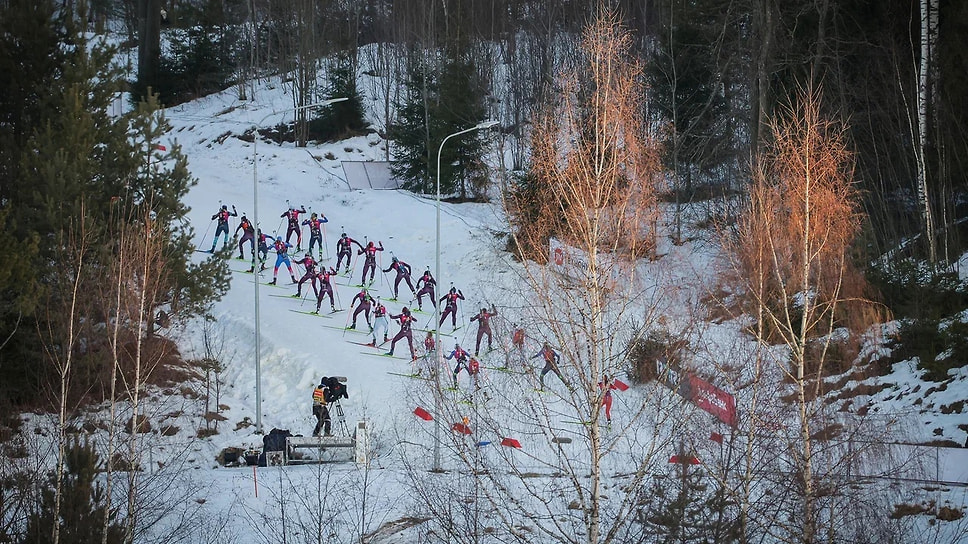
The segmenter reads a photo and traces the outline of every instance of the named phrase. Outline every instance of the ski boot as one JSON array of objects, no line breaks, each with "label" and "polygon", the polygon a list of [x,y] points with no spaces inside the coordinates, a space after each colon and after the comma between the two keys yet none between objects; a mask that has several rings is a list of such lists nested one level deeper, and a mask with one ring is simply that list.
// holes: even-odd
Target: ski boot
[{"label": "ski boot", "polygon": [[247,271],[249,273],[254,273],[254,267],[250,267]]},{"label": "ski boot", "polygon": [[272,278],[274,279],[270,282],[269,281],[269,285],[277,285],[277,281],[276,278]]},{"label": "ski boot", "polygon": [[356,329],[356,325],[354,321],[349,327],[346,328],[353,330],[355,330]]},{"label": "ski boot", "polygon": [[291,275],[291,282],[293,283],[297,283],[297,281],[295,277]]}]

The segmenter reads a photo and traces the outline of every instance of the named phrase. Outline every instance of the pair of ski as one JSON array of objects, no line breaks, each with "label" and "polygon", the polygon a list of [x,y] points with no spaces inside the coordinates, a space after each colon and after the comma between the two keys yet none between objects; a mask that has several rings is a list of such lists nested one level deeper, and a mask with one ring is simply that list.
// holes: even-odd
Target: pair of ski
[{"label": "pair of ski", "polygon": [[388,370],[387,374],[392,375],[399,376],[412,379],[426,381],[433,381],[430,377],[419,374],[415,374],[413,373],[409,374],[394,372],[389,372]]},{"label": "pair of ski", "polygon": [[[290,286],[297,285],[298,282],[294,282],[286,284],[281,284],[275,283],[275,284],[268,282],[263,282],[259,281],[260,285],[276,288],[283,289],[288,289]],[[249,283],[255,283],[254,281]]]},{"label": "pair of ski", "polygon": [[290,309],[290,311],[297,313],[323,318],[331,319],[331,316],[326,314],[331,314],[338,313],[344,311],[341,309],[337,309],[329,312],[323,313],[316,311],[308,311],[302,310]]},{"label": "pair of ski", "polygon": [[401,355],[391,354],[389,352],[385,353],[378,352],[364,351],[360,351],[361,354],[386,358],[390,358],[399,360],[410,361],[414,360],[409,357]]},{"label": "pair of ski", "polygon": [[[459,326],[450,331],[444,332],[446,331],[440,331],[440,335],[450,335],[462,328],[463,327]],[[414,328],[415,331],[435,333],[438,331],[436,329],[418,328]]]},{"label": "pair of ski", "polygon": [[519,374],[523,375],[527,372],[516,370],[506,366],[496,367],[485,366],[484,369],[490,370],[512,374]]},{"label": "pair of ski", "polygon": [[372,328],[369,328],[369,330],[352,328],[346,326],[322,325],[325,327],[346,332],[368,335],[372,333]]}]

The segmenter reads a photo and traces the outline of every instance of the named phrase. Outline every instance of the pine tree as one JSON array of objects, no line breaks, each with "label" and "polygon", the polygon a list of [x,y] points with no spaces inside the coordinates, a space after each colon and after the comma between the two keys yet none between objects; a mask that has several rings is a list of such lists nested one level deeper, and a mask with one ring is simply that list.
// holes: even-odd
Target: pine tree
[{"label": "pine tree", "polygon": [[728,113],[722,74],[716,64],[717,34],[722,31],[723,8],[715,3],[672,0],[666,8],[667,15],[659,18],[663,22],[658,37],[658,46],[654,51],[646,73],[652,89],[653,105],[670,125],[669,142],[664,160],[667,167],[677,175],[686,199],[693,190],[693,180],[702,181],[714,175],[717,169],[732,158],[726,117]]},{"label": "pine tree", "polygon": [[335,141],[367,133],[369,125],[365,118],[362,101],[356,82],[356,67],[350,54],[343,52],[337,54],[334,62],[327,73],[328,81],[324,94],[325,98],[347,98],[347,100],[335,103],[326,107],[321,114],[310,122],[310,138],[326,141]]},{"label": "pine tree", "polygon": [[445,58],[437,76],[425,60],[412,58],[408,65],[401,102],[397,104],[398,119],[390,128],[388,136],[394,147],[394,159],[391,170],[396,177],[404,181],[404,188],[417,192],[431,193],[436,191],[437,169],[437,155],[440,150],[440,190],[442,194],[458,193],[462,199],[468,198],[469,180],[483,172],[481,134],[474,132],[448,141],[446,146],[440,147],[442,141],[449,135],[468,128],[482,121],[485,116],[484,87],[477,74],[477,69],[467,54],[453,53],[450,58]]},{"label": "pine tree", "polygon": [[[139,169],[126,189],[130,196],[126,197],[131,220],[138,221],[144,216],[153,217],[158,224],[163,226],[166,243],[164,254],[167,283],[152,307],[170,306],[169,316],[182,320],[203,314],[212,302],[222,296],[229,288],[229,269],[224,259],[209,259],[194,264],[189,258],[194,249],[194,230],[185,220],[189,209],[184,203],[184,197],[197,182],[189,173],[187,157],[181,153],[181,146],[176,142],[166,143],[166,151],[159,153],[156,145],[171,128],[161,111],[155,97],[149,97],[148,101],[141,103],[131,122],[134,153],[145,157],[145,164]],[[149,336],[152,331],[153,318],[149,323]]]},{"label": "pine tree", "polygon": [[734,512],[730,511],[723,486],[711,491],[701,466],[692,466],[682,458],[691,456],[681,454],[672,478],[655,478],[650,488],[641,495],[641,506],[637,513],[637,521],[641,524],[644,535],[643,541],[667,543],[701,543],[712,542],[723,543],[739,541],[738,526]]},{"label": "pine tree", "polygon": [[0,79],[0,206],[0,239],[18,250],[0,253],[0,290],[0,365],[4,372],[0,397],[17,402],[31,400],[31,395],[41,391],[45,378],[42,350],[36,349],[38,330],[45,330],[43,305],[58,300],[56,275],[64,273],[57,265],[64,250],[64,234],[83,217],[93,241],[88,270],[95,275],[85,281],[96,282],[97,270],[104,270],[116,251],[111,238],[118,220],[132,224],[143,220],[145,208],[150,206],[149,215],[164,225],[166,271],[171,280],[154,305],[169,304],[175,317],[190,317],[201,313],[228,288],[227,264],[213,260],[190,264],[192,230],[184,221],[188,209],[181,201],[194,181],[178,146],[169,142],[164,164],[153,149],[168,128],[153,98],[128,115],[113,117],[108,113],[114,98],[127,85],[114,61],[116,51],[100,42],[90,44],[65,13],[54,9],[53,3],[18,0],[0,5],[0,66],[22,65],[14,79]]},{"label": "pine tree", "polygon": [[[397,111],[396,121],[388,128],[387,138],[392,144],[394,160],[391,164],[391,171],[396,178],[402,181],[405,189],[420,193],[432,193],[435,189],[429,165],[430,134],[436,134],[437,130],[429,125],[437,121],[431,110],[438,94],[436,76],[427,64],[426,60],[418,57],[416,53],[411,52],[402,84],[401,101],[395,104]],[[444,188],[442,179],[442,192]]]},{"label": "pine tree", "polygon": [[[109,508],[101,484],[97,482],[97,475],[101,468],[99,458],[94,449],[87,441],[81,442],[75,440],[68,449],[66,459],[66,476],[63,480],[59,521],[59,542],[75,544],[99,544],[103,542],[105,509]],[[28,518],[23,544],[38,544],[51,542],[54,523],[54,493],[52,476],[51,486],[42,491],[40,504],[35,512]],[[123,528],[116,522],[116,513],[112,511],[108,514],[107,543],[119,543],[123,542]]]},{"label": "pine tree", "polygon": [[[440,76],[440,97],[436,115],[440,120],[439,131],[434,139],[436,146],[432,149],[436,151],[441,142],[447,135],[470,127],[484,120],[486,115],[484,100],[483,85],[478,76],[477,68],[469,54],[455,53],[452,57],[446,60]],[[469,183],[471,178],[483,171],[482,157],[484,149],[481,132],[472,132],[450,140],[440,151],[440,173],[442,192],[446,186],[448,193],[457,192],[462,200],[468,199]],[[473,191],[475,197],[484,195],[479,189]]]}]

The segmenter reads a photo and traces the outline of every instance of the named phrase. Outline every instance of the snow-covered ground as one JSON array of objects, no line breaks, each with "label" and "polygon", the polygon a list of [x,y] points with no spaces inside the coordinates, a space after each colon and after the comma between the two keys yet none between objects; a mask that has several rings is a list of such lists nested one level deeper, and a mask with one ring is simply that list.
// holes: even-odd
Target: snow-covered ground
[{"label": "snow-covered ground", "polygon": [[[354,275],[336,279],[338,313],[306,314],[315,307],[310,284],[302,286],[308,297],[296,299],[285,268],[279,270],[280,287],[259,285],[257,314],[255,276],[245,273],[250,261],[231,260],[232,288],[213,309],[214,320],[171,332],[186,359],[218,358],[225,366],[218,376],[222,420],[216,434],[200,440],[195,434],[204,425],[200,385],[152,393],[153,428],[178,427],[171,437],[155,431],[146,438],[147,464],[144,487],[158,490],[158,477],[174,482],[152,501],[169,509],[155,512],[162,521],[150,531],[160,535],[184,522],[192,525],[187,542],[244,542],[314,541],[310,534],[335,534],[331,541],[348,541],[382,527],[371,543],[426,541],[413,494],[412,477],[432,467],[432,423],[416,418],[412,412],[418,406],[435,411],[424,383],[408,377],[412,363],[365,346],[369,335],[344,330],[360,277],[362,260],[354,254]],[[259,222],[265,233],[286,236],[283,214],[289,203],[326,216],[324,266],[335,266],[335,243],[342,231],[356,239],[383,242],[379,263],[385,269],[394,255],[414,266],[414,282],[424,269],[435,270],[435,201],[402,190],[350,190],[343,178],[340,160],[383,160],[386,143],[373,134],[332,144],[312,144],[305,148],[259,140],[257,165]],[[290,113],[270,114],[291,109],[291,100],[277,81],[256,87],[251,101],[238,101],[231,90],[166,110],[172,129],[167,144],[180,143],[198,183],[187,198],[199,248],[209,249],[215,228],[211,217],[224,203],[253,219],[253,144],[236,137],[261,121],[264,127],[292,118]],[[457,330],[442,337],[443,347],[449,351],[456,342],[472,350],[477,326],[467,321],[479,308],[495,304],[500,313],[493,323],[496,344],[506,346],[511,323],[521,318],[519,292],[504,290],[520,282],[517,264],[503,250],[506,225],[499,206],[488,204],[451,204],[441,203],[441,273],[438,296],[452,284],[467,296]],[[262,435],[256,433],[256,359],[261,363],[262,420],[265,431],[276,428],[307,436],[312,432],[311,393],[321,376],[345,376],[349,397],[341,402],[349,428],[366,419],[374,455],[368,468],[349,463],[262,468],[220,466],[215,459],[224,448],[262,449]],[[670,331],[680,332],[702,315],[701,299],[715,286],[717,244],[700,231],[679,247],[660,239],[660,259],[639,266],[643,294]],[[961,412],[925,415],[903,394],[921,383],[912,365],[900,364],[892,376],[870,379],[869,385],[891,384],[869,398],[857,397],[854,402],[872,401],[871,413],[905,419],[911,441],[925,441],[937,436],[963,442],[965,434]],[[751,349],[737,322],[691,325],[696,366],[715,368]],[[515,469],[541,473],[541,447],[528,441],[538,423],[511,420],[512,407],[498,400],[487,409],[510,417],[502,430],[476,430],[472,440],[492,443],[481,449],[482,462],[495,455],[501,438],[511,435],[522,442]],[[659,388],[636,388],[616,396],[615,424],[619,429],[632,411],[657,398],[682,413],[692,427],[719,429],[713,418]],[[519,399],[534,394],[528,376],[486,370],[486,389],[493,398]],[[410,302],[409,290],[401,284],[401,302],[390,302],[392,275],[377,271],[373,294],[382,298],[393,315]],[[965,373],[936,393],[933,402],[949,404],[966,397]],[[445,434],[461,414],[473,418],[473,408],[465,403],[436,414]],[[963,509],[966,493],[957,487],[942,492],[934,487],[929,498]],[[482,358],[486,367],[503,366],[505,354],[499,349]],[[672,442],[659,444],[658,459],[676,453]],[[459,464],[445,453],[442,467],[453,471]],[[433,316],[418,313],[418,328],[426,328]],[[261,352],[255,354],[256,319],[259,323]],[[271,278],[274,253],[270,251],[265,280]],[[537,337],[528,344],[529,356],[539,349]],[[461,375],[461,391],[471,391],[465,375]],[[396,355],[407,354],[406,344],[397,345]],[[414,333],[419,354],[423,332]],[[303,230],[303,247],[309,244],[308,228]],[[359,330],[367,330],[361,315]],[[390,337],[398,330],[391,322]]]}]

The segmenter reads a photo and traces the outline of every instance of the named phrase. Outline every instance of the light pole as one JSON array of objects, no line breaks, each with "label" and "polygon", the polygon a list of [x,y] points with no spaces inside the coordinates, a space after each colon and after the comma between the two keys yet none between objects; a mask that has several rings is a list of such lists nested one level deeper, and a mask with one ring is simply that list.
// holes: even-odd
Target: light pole
[{"label": "light pole", "polygon": [[[490,128],[497,125],[499,121],[489,120],[480,123],[470,128],[450,134],[443,139],[438,149],[436,179],[436,244],[435,253],[436,257],[435,268],[435,277],[439,288],[437,294],[444,288],[441,281],[440,262],[440,203],[441,199],[440,188],[440,169],[441,155],[444,144],[451,138],[474,131]],[[435,369],[437,388],[435,395],[435,413],[440,414],[440,387],[439,370],[443,365],[443,349],[440,342],[440,310],[439,301],[434,301],[435,342],[437,363]],[[441,471],[441,462],[439,432],[439,423],[434,428],[434,465],[433,469],[436,473]]]},{"label": "light pole", "polygon": [[252,261],[254,280],[254,309],[255,331],[255,362],[256,384],[256,430],[257,434],[263,434],[262,418],[261,375],[261,339],[259,293],[259,276],[260,270],[256,270],[259,238],[258,193],[257,154],[257,144],[261,125],[271,116],[323,106],[349,99],[342,97],[327,100],[311,104],[283,110],[273,111],[267,114],[257,123],[251,126],[254,130],[253,145],[253,218],[256,229],[256,250],[253,254]]}]

